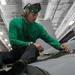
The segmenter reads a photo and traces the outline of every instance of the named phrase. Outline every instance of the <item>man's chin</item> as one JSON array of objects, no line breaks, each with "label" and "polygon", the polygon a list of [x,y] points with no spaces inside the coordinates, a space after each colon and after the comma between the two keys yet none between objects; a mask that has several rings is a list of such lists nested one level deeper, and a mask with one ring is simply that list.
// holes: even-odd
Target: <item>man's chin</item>
[{"label": "man's chin", "polygon": [[35,21],[31,22],[29,23],[34,23]]}]

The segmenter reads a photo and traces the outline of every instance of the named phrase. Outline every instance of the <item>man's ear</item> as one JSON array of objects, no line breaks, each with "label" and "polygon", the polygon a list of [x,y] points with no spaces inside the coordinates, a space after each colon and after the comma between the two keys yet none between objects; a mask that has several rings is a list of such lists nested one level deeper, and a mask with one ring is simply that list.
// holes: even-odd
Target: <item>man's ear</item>
[{"label": "man's ear", "polygon": [[27,17],[29,13],[29,9],[24,9],[23,12],[23,16],[26,17]]}]

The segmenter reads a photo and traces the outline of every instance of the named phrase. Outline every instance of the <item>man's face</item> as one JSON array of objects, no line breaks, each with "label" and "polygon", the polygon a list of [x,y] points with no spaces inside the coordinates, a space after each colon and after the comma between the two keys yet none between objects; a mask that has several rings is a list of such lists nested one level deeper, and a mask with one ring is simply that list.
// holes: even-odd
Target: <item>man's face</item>
[{"label": "man's face", "polygon": [[29,13],[27,17],[28,24],[29,23],[33,23],[36,19],[38,15],[38,13]]}]

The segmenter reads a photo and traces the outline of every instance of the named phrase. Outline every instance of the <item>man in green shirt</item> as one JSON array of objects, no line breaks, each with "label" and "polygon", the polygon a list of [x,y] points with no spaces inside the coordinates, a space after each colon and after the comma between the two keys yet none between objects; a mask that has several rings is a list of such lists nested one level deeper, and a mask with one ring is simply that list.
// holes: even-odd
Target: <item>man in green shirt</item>
[{"label": "man in green shirt", "polygon": [[45,51],[44,50],[44,49],[42,45],[36,43],[36,41],[39,37],[40,38],[50,45],[59,50],[65,50],[63,51],[68,52],[69,50],[67,46],[63,44],[63,45],[61,44],[55,39],[50,36],[44,28],[44,27],[36,22],[35,21],[38,15],[38,13],[41,9],[41,7],[40,3],[30,4],[30,3],[25,6],[23,12],[24,10],[24,13],[22,18],[15,18],[10,21],[9,30],[9,37],[11,45],[13,50],[9,52],[3,53],[1,53],[1,59],[3,55],[4,57],[5,55],[5,58],[0,60],[0,64],[5,63],[10,63],[15,62],[12,66],[12,68],[5,73],[8,75],[18,75],[20,72],[21,74],[21,72],[28,63],[32,63],[32,62],[36,61],[37,57],[39,56],[39,52]]}]

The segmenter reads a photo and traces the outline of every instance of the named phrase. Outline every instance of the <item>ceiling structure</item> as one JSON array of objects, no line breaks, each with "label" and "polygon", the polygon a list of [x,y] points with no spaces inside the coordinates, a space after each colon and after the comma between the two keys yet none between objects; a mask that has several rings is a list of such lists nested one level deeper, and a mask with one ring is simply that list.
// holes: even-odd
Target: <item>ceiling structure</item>
[{"label": "ceiling structure", "polygon": [[[0,39],[1,37],[0,46],[0,50],[7,51],[5,50],[10,50],[11,48],[8,36],[9,24],[10,20],[15,17],[21,17],[22,10],[24,6],[28,3],[35,3],[40,2],[42,7],[42,9],[38,16],[37,21],[40,22],[45,20],[50,19],[50,21],[52,25],[56,35],[57,39],[60,40],[61,38],[62,37],[66,34],[64,33],[68,34],[66,33],[71,29],[66,29],[68,28],[67,26],[65,30],[64,31],[64,26],[62,27],[61,26],[65,23],[66,26],[67,22],[69,23],[70,21],[70,17],[74,15],[73,14],[74,11],[73,11],[75,7],[74,6],[74,0],[0,0]],[[5,4],[2,4],[2,1],[5,1]],[[63,28],[62,32],[61,29],[62,28]],[[59,33],[60,31],[60,35],[58,35]],[[7,41],[4,40],[7,39]],[[71,12],[72,10],[73,12]],[[68,15],[69,17],[67,17]],[[68,21],[69,19],[69,22]],[[4,33],[1,33],[2,32]]]}]

